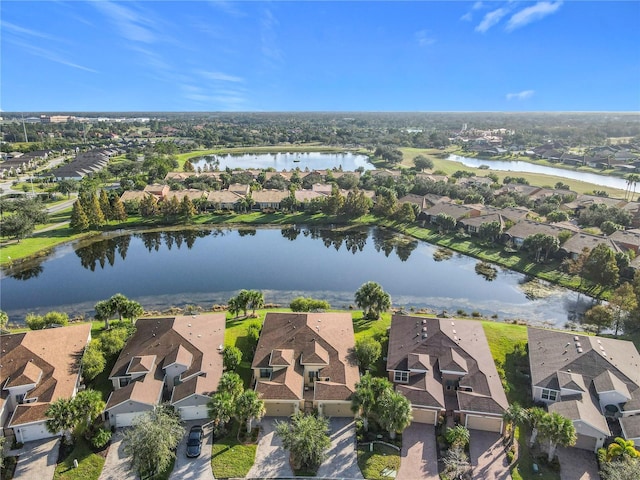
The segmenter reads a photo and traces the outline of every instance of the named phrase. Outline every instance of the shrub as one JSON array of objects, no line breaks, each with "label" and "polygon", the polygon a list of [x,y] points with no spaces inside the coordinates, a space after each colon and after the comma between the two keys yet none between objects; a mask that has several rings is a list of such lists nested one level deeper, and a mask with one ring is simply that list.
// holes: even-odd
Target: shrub
[{"label": "shrub", "polygon": [[91,445],[96,449],[102,449],[110,440],[112,435],[111,431],[103,428],[99,428],[95,433],[90,440]]}]

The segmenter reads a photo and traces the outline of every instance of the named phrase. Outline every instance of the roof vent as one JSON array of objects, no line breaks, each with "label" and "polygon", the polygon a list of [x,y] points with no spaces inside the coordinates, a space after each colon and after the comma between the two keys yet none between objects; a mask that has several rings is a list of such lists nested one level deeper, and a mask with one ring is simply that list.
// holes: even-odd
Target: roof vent
[{"label": "roof vent", "polygon": [[425,332],[427,331],[427,327],[422,327],[422,331]]},{"label": "roof vent", "polygon": [[455,335],[457,333],[455,329],[452,330],[452,331]]},{"label": "roof vent", "polygon": [[579,341],[579,337],[578,336],[574,336],[574,341]]},{"label": "roof vent", "polygon": [[578,348],[577,351],[579,353],[583,353],[583,349],[582,348]]},{"label": "roof vent", "polygon": [[576,342],[575,345],[577,347],[581,347],[581,343],[580,342]]},{"label": "roof vent", "polygon": [[422,336],[423,339],[426,339],[428,335],[425,333],[423,333]]},{"label": "roof vent", "polygon": [[423,318],[422,323],[424,326],[427,322],[427,320],[425,319],[424,320]]}]

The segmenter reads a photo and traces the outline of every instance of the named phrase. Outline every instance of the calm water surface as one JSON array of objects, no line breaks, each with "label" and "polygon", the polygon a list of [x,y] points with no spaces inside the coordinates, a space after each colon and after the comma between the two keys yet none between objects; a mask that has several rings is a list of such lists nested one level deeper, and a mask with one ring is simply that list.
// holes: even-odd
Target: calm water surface
[{"label": "calm water surface", "polygon": [[521,172],[534,173],[557,176],[559,177],[582,181],[596,185],[626,190],[627,186],[626,180],[622,178],[572,170],[541,165],[520,161],[493,160],[476,158],[472,158],[456,155],[449,155],[448,160],[458,162],[466,166],[478,168],[482,165],[488,165],[491,170]]},{"label": "calm water surface", "polygon": [[273,168],[277,171],[290,170],[298,168],[302,170],[329,169],[341,169],[347,171],[355,171],[359,166],[367,170],[374,169],[367,156],[348,152],[340,153],[308,152],[287,153],[244,154],[236,155],[229,154],[223,155],[211,155],[192,161],[195,168],[202,167],[206,164],[210,166],[217,166],[221,170],[228,168],[253,168],[260,169]]},{"label": "calm water surface", "polygon": [[558,287],[549,298],[530,301],[520,287],[527,279],[521,274],[505,270],[499,271],[496,280],[489,281],[475,273],[476,260],[459,254],[439,263],[432,258],[435,249],[432,245],[376,228],[336,231],[326,228],[293,227],[282,229],[263,228],[255,230],[214,229],[148,232],[102,237],[88,244],[62,247],[40,264],[18,272],[5,272],[0,280],[2,309],[8,312],[11,322],[22,321],[27,312],[43,313],[55,309],[74,314],[90,315],[96,302],[119,292],[140,302],[146,310],[161,310],[171,306],[199,305],[208,309],[214,304],[223,304],[240,289],[258,289],[264,292],[266,302],[287,305],[291,299],[301,295],[325,299],[338,309],[353,304],[354,293],[364,281],[377,281],[391,294],[394,307],[425,308],[453,313],[460,309],[469,313],[476,311],[488,316],[497,314],[501,320],[516,318],[526,319],[535,324],[547,323],[563,326],[572,312],[587,309],[588,298]]}]

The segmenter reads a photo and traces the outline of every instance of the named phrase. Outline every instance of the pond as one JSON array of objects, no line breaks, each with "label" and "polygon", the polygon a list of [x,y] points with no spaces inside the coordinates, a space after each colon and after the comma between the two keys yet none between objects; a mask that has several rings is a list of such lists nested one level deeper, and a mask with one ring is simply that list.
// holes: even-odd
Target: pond
[{"label": "pond", "polygon": [[340,169],[347,171],[354,171],[361,167],[368,171],[374,169],[367,156],[348,152],[338,153],[316,152],[281,152],[277,153],[210,155],[193,159],[192,163],[195,168],[207,166],[211,168],[218,167],[219,170],[240,168],[247,169],[251,168],[260,169],[273,168],[277,171],[297,169],[303,170]]},{"label": "pond", "polygon": [[61,247],[39,264],[14,272],[5,271],[0,281],[2,307],[9,315],[12,322],[22,321],[28,312],[43,313],[55,309],[75,314],[91,315],[95,303],[119,292],[141,303],[146,310],[162,310],[172,306],[199,305],[206,309],[215,304],[224,304],[242,288],[263,290],[266,302],[287,306],[292,299],[301,295],[327,300],[334,308],[347,308],[354,303],[354,292],[366,281],[377,281],[391,295],[393,306],[456,313],[459,309],[471,314],[475,311],[487,316],[497,315],[499,320],[525,319],[531,323],[563,326],[569,318],[589,307],[590,299],[568,290],[553,287],[546,298],[531,300],[522,288],[528,279],[522,274],[499,269],[494,279],[489,281],[475,271],[476,259],[457,254],[440,261],[434,260],[435,246],[379,228],[332,229],[328,227],[295,226],[286,228],[234,229],[187,229],[167,231],[149,231],[98,237],[93,241]]},{"label": "pond", "polygon": [[448,160],[457,162],[469,167],[479,168],[482,165],[488,165],[490,170],[533,173],[558,176],[564,178],[576,180],[601,186],[626,190],[627,186],[627,182],[623,178],[611,176],[601,175],[595,173],[585,172],[536,164],[522,161],[492,160],[488,159],[472,158],[456,155],[449,155]]}]

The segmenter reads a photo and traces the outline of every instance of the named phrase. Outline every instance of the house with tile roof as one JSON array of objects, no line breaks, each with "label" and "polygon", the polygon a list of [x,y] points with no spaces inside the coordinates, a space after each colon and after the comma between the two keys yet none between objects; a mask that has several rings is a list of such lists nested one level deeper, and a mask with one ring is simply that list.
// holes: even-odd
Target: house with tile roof
[{"label": "house with tile roof", "polygon": [[13,429],[18,442],[24,442],[57,436],[48,432],[45,425],[46,419],[45,413],[51,403],[62,398],[66,399],[74,397],[79,388],[81,376],[80,362],[86,346],[91,338],[91,325],[87,323],[65,327],[31,331],[1,336],[0,369],[0,417],[1,425]]},{"label": "house with tile roof", "polygon": [[428,318],[395,314],[392,318],[386,367],[391,381],[395,384],[396,389],[411,401],[413,410],[413,422],[435,424],[441,414],[458,417],[459,423],[468,428],[502,433],[504,428],[503,415],[509,405],[493,360],[481,322],[448,318]]},{"label": "house with tile roof", "polygon": [[355,341],[352,321],[350,313],[270,313],[266,315],[252,364],[255,390],[264,402],[267,416],[288,416],[300,410],[309,411],[316,408],[320,415],[331,417],[354,417],[351,408],[351,399],[360,376],[353,352]]},{"label": "house with tile roof", "polygon": [[529,355],[533,401],[546,403],[549,411],[558,413],[572,420],[577,432],[576,448],[597,451],[612,434],[611,426],[618,422],[624,438],[640,442],[640,355],[632,342],[609,338],[562,332],[538,328],[528,328]]},{"label": "house with tile roof", "polygon": [[207,418],[207,403],[211,395],[216,392],[223,369],[222,351],[224,342],[225,316],[222,312],[203,315],[139,319],[136,323],[136,332],[128,341],[118,358],[109,376],[114,388],[106,404],[105,415],[112,426],[121,427],[130,426],[136,417],[164,402],[172,404],[183,420]]}]

